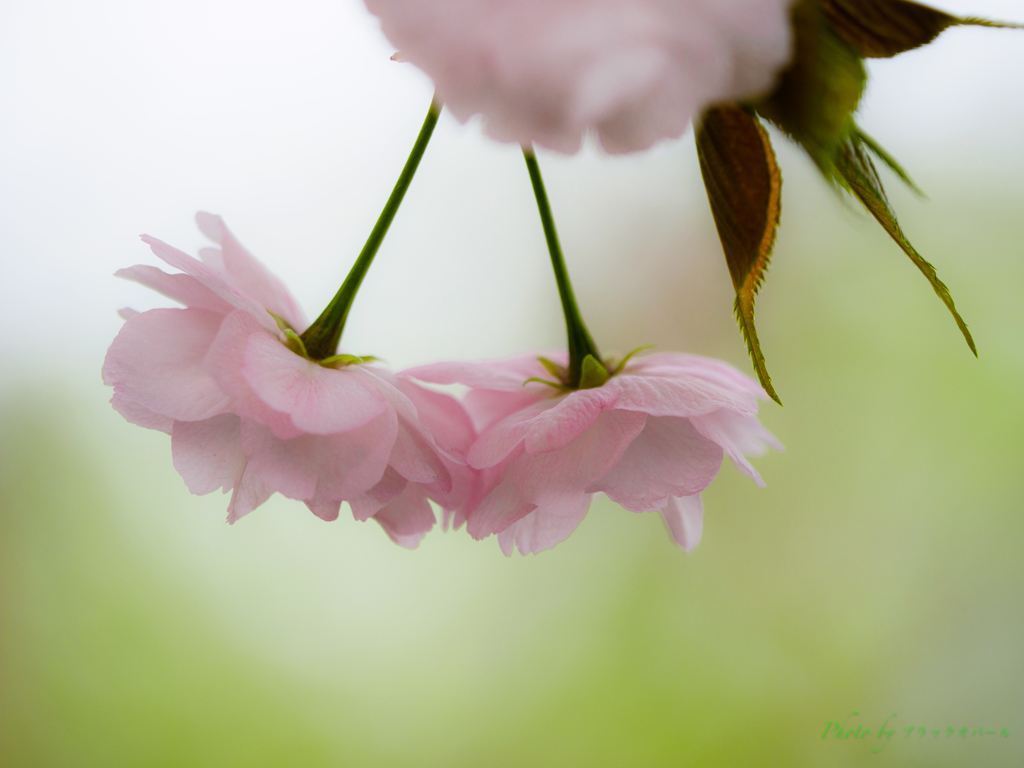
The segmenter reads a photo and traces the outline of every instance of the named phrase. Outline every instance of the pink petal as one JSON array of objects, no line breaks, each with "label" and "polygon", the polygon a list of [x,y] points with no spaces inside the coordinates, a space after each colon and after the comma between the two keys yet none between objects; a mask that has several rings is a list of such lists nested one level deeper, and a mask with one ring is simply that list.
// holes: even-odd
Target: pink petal
[{"label": "pink petal", "polygon": [[289,416],[268,406],[246,381],[241,372],[245,356],[245,349],[250,336],[258,333],[274,341],[250,313],[238,310],[226,317],[203,363],[204,368],[220,389],[234,399],[232,411],[245,418],[252,419],[270,427],[279,439],[290,439],[304,433],[292,423]]},{"label": "pink petal", "polygon": [[134,402],[122,394],[115,392],[110,402],[114,408],[130,423],[143,427],[164,432],[170,436],[174,422],[172,418],[155,413]]},{"label": "pink petal", "polygon": [[172,462],[192,494],[205,495],[223,487],[225,492],[234,488],[240,481],[246,466],[246,457],[241,446],[241,423],[239,417],[233,414],[222,414],[203,421],[191,422],[175,421],[172,433]]},{"label": "pink petal", "polygon": [[591,494],[573,494],[562,498],[550,500],[498,534],[499,545],[506,556],[511,556],[514,546],[518,546],[521,555],[534,554],[553,547],[565,539],[576,529],[587,513],[592,498]]},{"label": "pink petal", "polygon": [[670,417],[648,417],[644,429],[628,447],[621,459],[609,473],[587,490],[591,492],[603,491],[614,501],[633,511],[640,512],[664,508],[669,496],[687,496],[701,492],[719,473],[723,456],[722,447],[704,436],[686,419]]},{"label": "pink petal", "polygon": [[359,521],[366,521],[402,493],[409,482],[389,466],[386,470],[380,482],[364,494],[349,501],[354,518]]},{"label": "pink petal", "polygon": [[662,511],[663,519],[675,543],[687,552],[692,551],[699,543],[702,535],[703,523],[703,508],[700,494],[680,497],[669,497],[666,507]]},{"label": "pink petal", "polygon": [[463,459],[476,436],[472,423],[462,404],[450,395],[430,390],[416,384],[402,375],[395,378],[394,384],[414,405],[420,422],[429,432],[438,447],[452,458]]},{"label": "pink petal", "polygon": [[687,417],[700,415],[724,408],[740,413],[757,413],[757,403],[754,394],[725,388],[711,383],[701,378],[680,373],[671,376],[637,375],[623,373],[609,380],[602,388],[618,392],[614,407],[618,409],[641,411],[653,416],[670,416]]},{"label": "pink petal", "polygon": [[695,417],[692,421],[695,428],[702,434],[722,447],[730,457],[737,469],[750,477],[760,486],[765,486],[764,481],[744,455],[762,455],[769,447],[782,451],[784,446],[753,416],[739,415],[726,410],[721,410],[699,417]]},{"label": "pink petal", "polygon": [[163,242],[144,234],[141,239],[148,244],[156,255],[170,265],[193,277],[230,305],[250,313],[267,330],[276,335],[280,333],[276,323],[263,306],[250,296],[244,295],[235,290],[222,275],[206,264]]},{"label": "pink petal", "polygon": [[515,392],[521,391],[526,380],[533,377],[550,378],[550,375],[537,359],[542,356],[562,364],[566,362],[566,352],[541,352],[528,353],[502,359],[475,362],[465,361],[446,361],[416,367],[405,370],[403,374],[422,381],[441,384],[449,384],[460,383],[473,388]]},{"label": "pink petal", "polygon": [[546,410],[533,420],[525,438],[525,449],[528,454],[539,454],[563,448],[592,426],[602,411],[612,406],[616,398],[616,393],[613,389],[601,387],[593,389],[576,391],[569,394],[553,407]]},{"label": "pink petal", "polygon": [[398,432],[388,464],[410,482],[428,484],[438,482],[441,488],[446,491],[451,489],[452,485],[451,477],[441,459],[428,442],[415,427],[404,419],[399,419]]},{"label": "pink petal", "polygon": [[549,398],[535,403],[516,412],[490,427],[475,441],[467,455],[467,463],[478,470],[497,465],[506,457],[524,440],[534,421],[545,411],[555,406],[559,401]]},{"label": "pink petal", "polygon": [[234,307],[193,277],[186,274],[168,274],[155,267],[144,265],[136,265],[116,272],[115,276],[142,284],[188,307],[203,309],[225,315],[234,311]]},{"label": "pink petal", "polygon": [[609,409],[601,413],[592,427],[563,449],[533,456],[524,453],[513,458],[502,480],[487,496],[469,517],[468,531],[475,538],[481,538],[504,529],[536,507],[551,503],[563,504],[565,499],[583,493],[620,461],[628,446],[642,430],[647,417],[643,414]]},{"label": "pink petal", "polygon": [[755,394],[762,399],[769,398],[759,384],[732,366],[722,361],[707,357],[670,352],[661,352],[637,358],[627,365],[627,372],[636,374],[669,375],[681,373],[702,378],[723,388]]},{"label": "pink petal", "polygon": [[365,425],[385,411],[387,404],[380,392],[363,379],[357,370],[325,368],[292,352],[274,339],[264,334],[251,334],[247,340],[241,374],[264,403],[275,410],[288,414],[297,428],[311,434],[325,435],[350,431]]},{"label": "pink petal", "polygon": [[269,428],[251,420],[242,420],[242,446],[249,459],[249,466],[269,488],[290,498],[306,501],[317,499],[333,501],[349,501],[362,495],[379,483],[384,474],[397,430],[397,420],[393,411],[388,409],[375,419],[357,429],[342,433],[327,435],[307,434],[288,440],[277,439]]},{"label": "pink petal", "polygon": [[264,503],[273,493],[258,477],[255,472],[247,467],[243,473],[240,481],[233,493],[228,509],[227,522],[233,524],[246,515]]},{"label": "pink petal", "polygon": [[141,313],[129,307],[123,307],[117,311],[117,313],[121,319],[126,321]]},{"label": "pink petal", "polygon": [[193,309],[155,309],[135,316],[125,323],[107,352],[103,368],[103,383],[114,386],[115,392],[153,412],[182,421],[196,421],[206,419],[224,411],[230,406],[231,398],[220,390],[201,364],[219,329],[223,316],[205,310]]},{"label": "pink petal", "polygon": [[316,516],[326,522],[332,522],[338,519],[340,512],[340,501],[331,501],[318,495],[311,500],[307,500],[304,502],[310,511]]},{"label": "pink petal", "polygon": [[202,212],[196,214],[196,222],[203,234],[221,246],[223,267],[231,283],[239,292],[251,297],[267,309],[283,318],[300,334],[306,330],[308,323],[301,309],[282,281],[267,269],[262,263],[246,250],[228,229],[219,215]]},{"label": "pink petal", "polygon": [[433,511],[422,488],[410,483],[399,496],[374,515],[375,519],[394,542],[408,549],[416,548],[425,534],[431,530],[436,522]]},{"label": "pink petal", "polygon": [[470,416],[478,434],[482,433],[499,421],[535,403],[552,399],[553,390],[545,387],[543,391],[524,388],[520,393],[478,389],[472,389],[463,396],[462,404]]}]

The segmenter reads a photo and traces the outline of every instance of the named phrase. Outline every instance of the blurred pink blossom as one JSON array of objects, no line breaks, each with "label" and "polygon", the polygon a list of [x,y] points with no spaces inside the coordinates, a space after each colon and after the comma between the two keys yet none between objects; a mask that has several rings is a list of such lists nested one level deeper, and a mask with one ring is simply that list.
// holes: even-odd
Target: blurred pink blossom
[{"label": "blurred pink blossom", "polygon": [[486,132],[500,141],[533,142],[564,152],[576,152],[586,131],[595,130],[607,152],[622,153],[648,148],[658,140],[682,136],[694,114],[710,103],[753,96],[767,91],[792,52],[787,0],[365,0],[368,9],[380,18],[384,33],[399,50],[401,59],[414,63],[433,79],[439,97],[461,121],[482,113]]},{"label": "blurred pink blossom", "polygon": [[[467,454],[468,464],[482,472],[486,495],[468,514],[468,532],[477,540],[496,533],[502,550],[509,556],[516,545],[522,554],[539,552],[564,540],[583,520],[594,492],[602,492],[630,511],[660,511],[675,542],[688,552],[700,542],[703,514],[700,493],[716,476],[726,453],[739,470],[763,486],[761,477],[744,456],[782,447],[757,419],[758,399],[767,397],[757,384],[727,364],[709,358],[671,353],[661,353],[634,360],[600,387],[559,394],[539,382],[524,384],[529,378],[550,376],[534,354],[487,362],[447,362],[417,367],[403,373],[423,381],[471,387],[463,402],[481,432]],[[562,366],[567,362],[565,353],[544,355]]]},{"label": "blurred pink blossom", "polygon": [[191,492],[204,495],[219,488],[232,492],[227,519],[232,523],[263,503],[274,491],[303,502],[324,521],[338,518],[341,501],[348,501],[357,520],[375,519],[396,543],[414,548],[436,522],[428,498],[451,510],[466,507],[473,495],[477,475],[462,460],[475,435],[467,414],[454,398],[427,390],[376,365],[325,366],[297,354],[280,325],[301,335],[309,323],[286,287],[240,244],[217,215],[197,214],[199,228],[220,247],[201,249],[202,262],[149,236],[142,237],[156,255],[181,273],[168,274],[152,266],[136,265],[116,274],[141,283],[186,306],[181,308],[122,313],[127,320],[109,349],[103,367],[103,381],[115,389],[111,403],[129,422],[171,434],[172,461]]}]

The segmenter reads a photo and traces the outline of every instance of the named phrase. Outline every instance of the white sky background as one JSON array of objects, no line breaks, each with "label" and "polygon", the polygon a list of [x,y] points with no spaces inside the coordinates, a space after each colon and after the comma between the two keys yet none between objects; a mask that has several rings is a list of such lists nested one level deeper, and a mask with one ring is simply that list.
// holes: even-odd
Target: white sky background
[{"label": "white sky background", "polygon": [[[136,236],[147,232],[189,252],[204,244],[191,219],[197,209],[221,213],[243,243],[283,278],[313,318],[337,289],[397,178],[430,101],[431,85],[414,67],[388,61],[393,50],[357,0],[253,1],[3,0],[0,7],[0,317],[0,381],[64,373],[98,376],[105,349],[121,324],[114,310],[127,304],[142,309],[166,303],[151,292],[110,276],[119,266],[158,262]],[[443,357],[483,357],[562,343],[559,310],[525,169],[517,148],[491,143],[473,122],[464,128],[445,116],[352,314],[343,345],[351,352],[380,355],[397,367]],[[871,66],[874,76],[860,121],[924,183],[953,171],[1012,181],[1020,171],[1024,130],[1024,32],[959,29],[920,51]],[[651,211],[710,219],[690,137],[626,159],[606,158],[592,148],[571,159],[541,158],[577,284],[589,280],[578,243],[598,242]],[[961,13],[1024,21],[1022,0],[957,1],[940,6]]]}]

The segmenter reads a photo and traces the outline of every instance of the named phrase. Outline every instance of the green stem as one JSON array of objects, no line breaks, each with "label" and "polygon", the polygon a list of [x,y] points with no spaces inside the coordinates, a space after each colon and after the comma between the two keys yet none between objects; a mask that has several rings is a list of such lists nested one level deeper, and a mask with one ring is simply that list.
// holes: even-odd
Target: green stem
[{"label": "green stem", "polygon": [[355,296],[380,246],[414,176],[428,144],[440,113],[442,105],[434,98],[425,120],[408,159],[394,188],[367,241],[340,289],[329,304],[301,337],[310,358],[316,360],[326,359],[336,354],[344,326]]},{"label": "green stem", "polygon": [[583,362],[587,356],[592,356],[601,363],[600,354],[585,325],[578,308],[559,242],[551,210],[536,157],[532,149],[524,146],[523,150],[537,202],[563,310],[567,329],[569,360],[567,386],[573,389],[579,388],[582,375]]}]

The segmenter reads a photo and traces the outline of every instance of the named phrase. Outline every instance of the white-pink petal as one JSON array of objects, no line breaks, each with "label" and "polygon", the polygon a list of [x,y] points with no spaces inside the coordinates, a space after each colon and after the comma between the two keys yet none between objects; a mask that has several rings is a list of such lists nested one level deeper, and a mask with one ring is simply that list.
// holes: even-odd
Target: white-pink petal
[{"label": "white-pink petal", "polygon": [[240,482],[247,463],[241,442],[241,423],[238,416],[229,413],[218,415],[206,420],[193,422],[175,421],[171,435],[172,462],[192,494],[204,495],[221,488],[226,492],[235,488]]},{"label": "white-pink petal", "polygon": [[692,551],[699,543],[702,535],[703,525],[703,508],[700,493],[691,496],[675,497],[670,497],[662,513],[663,520],[676,544],[687,552]]},{"label": "white-pink petal", "polygon": [[103,382],[112,385],[117,393],[150,411],[182,421],[196,421],[209,418],[227,410],[232,402],[231,397],[222,392],[203,367],[203,361],[219,329],[223,316],[209,311],[196,309],[156,309],[134,316],[125,323],[107,352],[103,368]]}]

